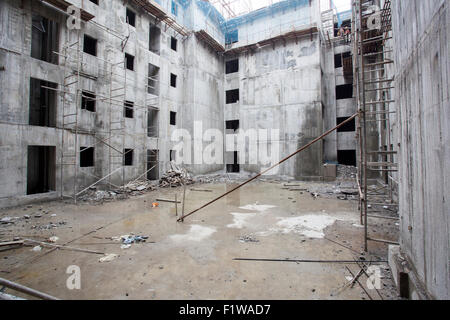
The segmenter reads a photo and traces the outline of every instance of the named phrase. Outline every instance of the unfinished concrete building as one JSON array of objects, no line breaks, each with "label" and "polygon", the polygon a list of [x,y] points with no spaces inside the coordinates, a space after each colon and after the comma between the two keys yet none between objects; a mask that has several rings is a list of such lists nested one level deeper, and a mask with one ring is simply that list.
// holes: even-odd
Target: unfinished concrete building
[{"label": "unfinished concrete building", "polygon": [[[111,201],[128,192],[145,198],[146,204],[130,205],[143,210],[163,210],[165,219],[175,213],[179,222],[207,206],[233,215],[233,223],[225,224],[246,245],[265,235],[299,233],[306,239],[319,239],[302,253],[321,252],[335,256],[333,249],[322,243],[326,227],[349,241],[339,245],[369,254],[380,261],[389,256],[389,280],[402,298],[426,298],[449,299],[449,214],[447,190],[449,177],[448,130],[448,1],[352,0],[346,10],[337,10],[332,0],[272,0],[270,5],[255,10],[250,6],[239,14],[232,9],[241,1],[175,0],[5,0],[0,2],[0,179],[0,214],[9,215],[21,205],[26,212],[38,201],[69,201],[65,216],[69,221],[82,203],[107,194]],[[151,225],[155,237],[165,238],[153,257],[163,259],[168,240],[182,247],[187,243],[196,243],[187,252],[190,263],[215,269],[213,248],[196,242],[212,236],[220,227],[189,225],[183,238],[177,229],[138,219],[127,224],[127,232],[136,232],[128,226]],[[215,298],[262,297],[266,298],[291,297],[280,290],[258,297],[258,286],[247,289],[225,287],[216,292],[200,276],[198,286],[208,288]],[[162,294],[151,293],[150,298],[185,298],[184,290],[194,290],[187,284],[173,290],[166,287],[177,267],[171,265],[161,280]],[[328,274],[312,275],[321,285],[319,298],[337,297],[335,290],[325,292],[327,282],[338,284],[343,270],[330,266]],[[39,289],[68,298],[116,298],[91,287],[86,293],[62,292],[45,285]],[[248,160],[268,141],[269,148],[276,143],[279,156],[276,162],[254,163]],[[213,152],[220,161],[206,162],[202,152],[212,141],[207,130],[220,131],[223,147]],[[240,132],[278,131],[276,139],[257,135],[256,148],[249,144],[237,145]],[[127,219],[127,199],[120,212],[107,219],[102,210],[115,210],[86,207],[86,212],[100,212],[101,230],[114,218]],[[243,217],[237,209],[282,215],[271,218],[277,227],[256,220],[258,216]],[[186,200],[186,177],[198,183],[216,181],[206,190],[190,189],[191,200]],[[319,222],[307,215],[303,223],[282,220],[298,212],[320,214]],[[193,139],[180,154],[180,140],[173,139],[181,131]],[[292,298],[311,298],[309,288],[297,288]],[[246,197],[237,189],[254,180],[259,180]],[[23,254],[10,266],[17,277],[25,271],[20,267]],[[257,270],[254,281],[272,277],[266,269]],[[274,175],[260,176],[271,164],[278,169]],[[227,265],[226,272],[232,278],[242,270]],[[191,191],[211,193],[218,197],[194,197]],[[193,298],[209,298],[208,294],[198,289]],[[166,255],[175,260],[182,254],[175,249]],[[342,298],[357,299],[359,295],[347,291]],[[15,221],[5,216],[4,225],[11,228]],[[134,297],[147,298],[145,291],[136,290]],[[85,238],[85,227],[77,226],[75,231]],[[175,203],[175,208],[166,208],[157,202]],[[251,235],[235,233],[248,228],[254,231]],[[174,163],[187,154],[192,161]],[[365,270],[370,266],[357,259],[358,266]],[[275,183],[282,183],[278,201]],[[156,196],[144,193],[161,187]],[[26,283],[33,287],[38,280],[29,278]],[[207,222],[225,223],[220,217]],[[65,234],[63,246],[72,242]],[[172,177],[182,171],[180,181]],[[35,213],[23,217],[27,222]],[[391,291],[383,297],[394,298]],[[279,281],[290,284],[288,277]],[[334,226],[343,222],[343,229]],[[295,191],[297,199],[288,194]],[[161,199],[174,196],[175,200]]]}]

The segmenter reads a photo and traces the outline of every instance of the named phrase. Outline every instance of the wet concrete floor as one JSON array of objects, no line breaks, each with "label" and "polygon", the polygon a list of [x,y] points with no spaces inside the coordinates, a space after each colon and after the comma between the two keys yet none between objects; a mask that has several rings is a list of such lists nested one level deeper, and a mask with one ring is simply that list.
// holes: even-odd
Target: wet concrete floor
[{"label": "wet concrete floor", "polygon": [[[98,204],[74,204],[58,201],[0,210],[0,217],[21,217],[13,224],[0,225],[0,240],[8,240],[18,237],[44,241],[53,235],[59,238],[55,244],[119,255],[110,262],[98,262],[105,255],[67,250],[44,248],[38,252],[32,251],[32,245],[0,251],[0,277],[5,278],[64,299],[330,299],[380,299],[380,294],[385,299],[396,298],[387,264],[379,264],[382,277],[381,290],[368,290],[369,297],[359,285],[344,287],[351,276],[347,267],[356,275],[360,269],[356,264],[241,261],[232,260],[238,258],[333,260],[352,260],[361,256],[364,230],[360,225],[357,201],[343,201],[334,197],[314,199],[307,191],[289,191],[283,184],[257,181],[242,188],[187,218],[183,223],[177,222],[175,203],[160,202],[156,209],[151,206],[156,198],[182,199],[183,188],[162,189],[125,200]],[[186,190],[185,212],[187,213],[237,185],[220,183],[188,186]],[[148,242],[132,244],[129,249],[121,249],[121,243],[110,238],[130,234],[149,236]],[[67,286],[69,276],[66,272],[69,266],[80,267],[81,289],[70,290]],[[371,255],[365,255],[365,259],[386,259],[387,245],[377,244],[371,247]],[[45,228],[51,221],[58,227],[51,229]],[[361,275],[360,282],[366,287],[367,278]],[[24,295],[7,289],[10,294],[31,298]],[[195,191],[191,189],[207,189],[213,192]],[[176,209],[181,215],[181,203]],[[309,183],[301,183],[307,188]],[[31,215],[25,220],[23,215]]]}]

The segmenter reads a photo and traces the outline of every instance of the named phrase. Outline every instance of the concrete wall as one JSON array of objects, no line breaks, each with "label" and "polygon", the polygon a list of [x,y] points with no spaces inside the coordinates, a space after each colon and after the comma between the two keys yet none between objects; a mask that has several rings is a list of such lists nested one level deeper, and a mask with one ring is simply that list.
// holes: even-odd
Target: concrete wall
[{"label": "concrete wall", "polygon": [[450,116],[448,75],[450,74],[449,53],[450,19],[449,2],[445,0],[427,1],[416,0],[404,1],[397,0],[392,3],[393,25],[395,40],[395,51],[397,72],[396,81],[400,154],[399,188],[401,225],[401,250],[410,260],[420,280],[430,295],[439,299],[449,299],[450,276],[449,259],[449,214],[450,210],[449,203],[450,177],[448,165],[450,161],[450,134],[449,130]]},{"label": "concrete wall", "polygon": [[[326,40],[321,51],[322,85],[322,101],[324,109],[324,129],[329,130],[337,125],[337,118],[342,117],[350,117],[357,111],[356,98],[336,100],[336,86],[353,83],[352,77],[344,77],[343,71],[343,67],[336,68],[334,58],[336,54],[351,52],[352,48],[347,44],[334,43],[330,46]],[[324,161],[330,163],[335,163],[338,161],[337,154],[337,150],[357,150],[357,141],[355,136],[356,132],[337,132],[335,131],[324,139]]]},{"label": "concrete wall", "polygon": [[[320,59],[320,48],[318,36],[307,37],[296,40],[277,43],[273,46],[267,46],[254,52],[239,55],[239,72],[226,75],[225,80],[225,90],[240,89],[240,99],[237,103],[225,105],[225,120],[240,120],[240,129],[245,130],[252,129],[280,129],[280,158],[289,155],[320,134],[322,130],[321,82]],[[297,157],[282,165],[278,174],[299,178],[321,177],[322,147],[319,143]],[[257,172],[261,169],[261,165],[249,165],[247,161],[243,167],[244,171]],[[237,57],[227,57],[228,61]]]},{"label": "concrete wall", "polygon": [[[96,5],[89,1],[74,0],[70,2],[95,15],[91,22],[81,24],[81,31],[66,30],[67,15],[42,2],[27,0],[21,5],[17,1],[8,0],[0,2],[0,67],[5,67],[0,72],[0,125],[1,173],[3,182],[0,187],[0,207],[62,194],[72,195],[75,187],[78,192],[100,178],[118,170],[101,184],[120,185],[141,175],[147,170],[147,150],[159,150],[159,175],[168,169],[170,150],[176,150],[178,142],[171,139],[176,129],[184,129],[192,136],[191,161],[184,166],[194,174],[202,174],[224,170],[224,163],[204,164],[201,158],[194,157],[210,143],[203,133],[210,128],[224,132],[225,120],[239,119],[241,129],[280,129],[280,157],[290,154],[322,133],[324,124],[322,105],[324,91],[334,92],[334,86],[325,87],[321,72],[323,48],[317,35],[279,42],[241,55],[239,74],[224,75],[224,61],[233,57],[218,54],[192,34],[183,38],[162,23],[158,22],[131,1],[125,4],[119,0],[103,0]],[[266,39],[278,35],[269,30],[289,31],[318,23],[320,18],[318,1],[309,1],[308,5],[289,9],[242,26],[241,35],[257,31],[259,39],[246,36],[235,45],[246,45],[249,41]],[[56,191],[38,195],[26,195],[27,175],[27,149],[29,145],[56,146]],[[30,77],[58,83],[56,128],[30,126],[28,121],[30,89]],[[32,21],[33,13],[59,22],[59,60],[57,65],[30,57]],[[323,147],[321,142],[280,168],[278,174],[301,179],[318,178],[322,177]],[[183,7],[180,3],[175,20],[189,30],[205,29],[220,42],[224,43],[224,35],[219,26],[202,12],[194,1]],[[77,82],[79,90],[93,91],[97,95],[96,112],[91,112],[80,109],[80,95],[76,95],[76,83],[63,90],[64,77],[77,70],[79,65],[81,73]],[[82,50],[84,34],[97,39],[97,57],[80,52],[79,59],[75,59],[78,36]],[[79,147],[95,146],[95,166],[88,168],[79,167]],[[147,92],[148,64],[159,67],[159,93],[155,96]],[[149,106],[158,109],[158,137],[147,137]],[[161,30],[159,54],[149,50],[149,30],[151,24],[156,24]],[[240,101],[233,105],[225,105],[225,90],[240,88]],[[123,148],[135,149],[133,165],[121,169]],[[134,101],[134,118],[124,118],[123,100]],[[135,56],[134,71],[124,69],[122,64],[125,53]],[[63,127],[63,114],[78,113],[78,136],[72,133],[74,118],[66,117]],[[135,27],[126,24],[126,6],[136,13]],[[259,172],[261,165],[244,165],[242,171]],[[170,14],[171,0],[159,0],[159,4]],[[73,44],[68,61],[63,58],[64,48],[68,44]],[[170,87],[170,73],[177,75],[177,88]],[[178,39],[177,51],[170,49],[171,37]],[[169,125],[170,112],[176,112],[176,125]],[[325,124],[331,127],[336,118],[335,113]],[[201,136],[194,137],[195,128],[199,130]],[[280,20],[287,22],[280,30]]]},{"label": "concrete wall", "polygon": [[[160,54],[149,51],[149,27],[154,21],[152,17],[130,3],[127,6],[136,12],[136,27],[128,25],[125,19],[126,6],[119,0],[100,1],[98,6],[88,1],[71,1],[94,15],[92,22],[82,23],[80,33],[80,47],[82,51],[83,35],[86,34],[97,39],[97,57],[82,53],[79,58],[81,75],[78,82],[79,89],[96,92],[97,99],[109,97],[111,88],[115,97],[112,101],[105,99],[96,101],[96,113],[80,110],[80,97],[76,98],[76,84],[69,87],[70,94],[63,95],[61,91],[66,69],[67,75],[78,69],[75,62],[78,32],[66,30],[66,14],[40,2],[24,1],[23,9],[17,1],[7,0],[0,3],[1,24],[0,53],[0,64],[5,70],[0,71],[1,133],[0,144],[2,161],[0,167],[3,182],[0,188],[1,206],[13,204],[14,198],[48,198],[48,194],[26,196],[27,158],[26,152],[28,145],[45,145],[56,146],[56,191],[60,191],[63,183],[63,194],[73,194],[75,170],[75,165],[64,165],[61,173],[62,154],[66,156],[64,163],[77,164],[77,191],[121,167],[122,155],[116,151],[125,148],[135,149],[133,165],[118,171],[105,181],[118,185],[137,177],[147,170],[147,149],[159,149],[160,173],[166,170],[173,144],[170,140],[173,131],[180,127],[192,128],[188,115],[196,113],[194,118],[213,119],[207,126],[223,128],[223,94],[219,88],[223,88],[223,66],[221,57],[197,44],[194,36],[183,39],[172,30],[158,22],[161,32]],[[59,52],[63,54],[63,44],[75,44],[70,52],[71,58],[64,66],[64,58],[60,55],[58,66],[31,57],[31,20],[33,12],[59,22]],[[30,87],[30,76],[58,84],[56,128],[28,126],[28,118]],[[75,134],[62,128],[64,98],[66,106],[64,114],[74,113],[78,108],[78,127],[77,148],[95,145],[95,166],[90,168],[79,168],[79,159],[67,156],[75,153]],[[159,109],[159,138],[147,138],[147,109],[150,105]],[[148,63],[160,67],[159,96],[147,94]],[[134,118],[128,119],[123,116],[123,100],[134,101]],[[124,69],[122,65],[125,53],[135,56],[134,71]],[[189,23],[192,12],[179,6],[177,21]],[[170,111],[177,112],[177,125],[172,127],[169,123]],[[170,87],[170,73],[177,75],[177,88]],[[170,48],[171,36],[178,38],[177,52]],[[212,168],[201,168],[200,173],[223,168],[216,166]],[[184,83],[193,75],[198,80],[190,81],[187,88]],[[74,122],[74,117],[65,117],[65,123]],[[126,45],[122,47],[125,36],[129,36]],[[204,59],[211,61],[211,65],[203,64]],[[109,144],[98,143],[98,139],[104,140]],[[74,125],[64,125],[67,130]],[[61,141],[64,133],[64,149]],[[193,93],[194,85],[197,93]]]},{"label": "concrete wall", "polygon": [[310,1],[305,1],[298,6],[275,13],[271,13],[261,18],[258,18],[250,22],[246,22],[244,15],[241,19],[244,23],[237,24],[238,35],[239,41],[229,46],[229,48],[236,48],[256,43],[260,41],[278,36],[294,30],[299,30],[313,24],[318,25],[320,21],[319,8],[319,2],[315,0]]}]

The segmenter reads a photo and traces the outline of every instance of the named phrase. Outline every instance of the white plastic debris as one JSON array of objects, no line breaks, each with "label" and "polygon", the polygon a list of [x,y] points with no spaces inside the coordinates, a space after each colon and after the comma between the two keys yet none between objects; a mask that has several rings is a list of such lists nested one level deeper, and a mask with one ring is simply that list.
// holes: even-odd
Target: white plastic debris
[{"label": "white plastic debris", "polygon": [[123,244],[123,246],[122,244],[120,248],[123,249],[129,249],[131,246],[131,244]]},{"label": "white plastic debris", "polygon": [[105,254],[105,256],[104,256],[98,260],[100,261],[98,262],[108,262],[112,261],[118,257],[120,255],[114,254]]},{"label": "white plastic debris", "polygon": [[49,238],[49,242],[54,243],[58,241],[60,239],[58,237],[54,236],[53,236]]},{"label": "white plastic debris", "polygon": [[42,247],[38,245],[38,246],[33,247],[32,250],[34,252],[40,252],[42,249]]}]

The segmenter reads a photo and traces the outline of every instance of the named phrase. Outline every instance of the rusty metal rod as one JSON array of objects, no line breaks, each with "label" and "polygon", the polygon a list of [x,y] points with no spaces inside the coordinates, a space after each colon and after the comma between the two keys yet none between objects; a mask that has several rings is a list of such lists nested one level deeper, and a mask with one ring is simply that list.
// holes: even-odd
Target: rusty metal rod
[{"label": "rusty metal rod", "polygon": [[27,294],[32,296],[46,300],[59,300],[59,299],[55,297],[41,292],[36,290],[19,284],[8,280],[6,279],[0,278],[0,285],[4,286],[11,289]]},{"label": "rusty metal rod", "polygon": [[[316,260],[296,259],[298,260],[290,259],[274,259],[252,258],[235,258],[232,260],[237,261],[244,261],[265,262],[281,262],[302,263],[313,263],[334,264],[357,264],[360,262],[353,260]],[[386,260],[382,260],[378,261],[372,261],[370,262],[375,263],[384,264],[389,262]]]},{"label": "rusty metal rod", "polygon": [[281,160],[281,161],[244,182],[236,187],[225,193],[212,200],[200,207],[194,210],[187,214],[180,217],[177,221],[181,222],[187,217],[208,206],[226,196],[236,190],[247,184],[268,172],[296,155],[301,152],[308,148],[315,143],[327,136],[334,131],[345,125],[347,123],[351,121],[358,116],[359,113],[355,113],[355,114],[337,126],[327,131],[318,137],[295,152]]}]

